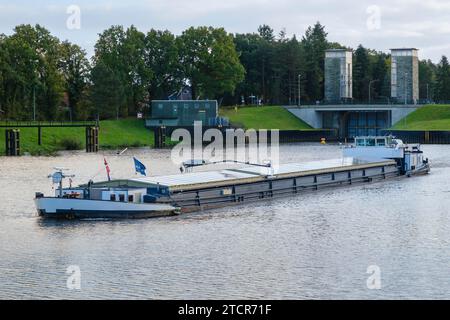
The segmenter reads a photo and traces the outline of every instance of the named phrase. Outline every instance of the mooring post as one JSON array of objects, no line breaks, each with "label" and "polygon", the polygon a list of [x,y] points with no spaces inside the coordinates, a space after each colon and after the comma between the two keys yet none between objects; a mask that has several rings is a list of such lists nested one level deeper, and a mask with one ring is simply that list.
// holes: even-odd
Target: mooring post
[{"label": "mooring post", "polygon": [[159,130],[160,129],[156,128],[153,130],[154,134],[154,144],[155,148],[160,148],[159,143]]},{"label": "mooring post", "polygon": [[10,136],[9,131],[11,130],[6,129],[5,132],[5,155],[7,156],[11,155],[9,154],[10,150]]},{"label": "mooring post", "polygon": [[98,152],[98,127],[86,127],[86,152],[90,153],[91,152]]},{"label": "mooring post", "polygon": [[20,130],[18,129],[9,129],[5,130],[5,154],[8,156],[19,156],[20,154]]},{"label": "mooring post", "polygon": [[162,126],[155,129],[154,132],[155,147],[157,148],[161,148],[165,147],[166,133],[165,126]]},{"label": "mooring post", "polygon": [[41,126],[38,126],[38,145],[40,146],[42,143],[42,133]]}]

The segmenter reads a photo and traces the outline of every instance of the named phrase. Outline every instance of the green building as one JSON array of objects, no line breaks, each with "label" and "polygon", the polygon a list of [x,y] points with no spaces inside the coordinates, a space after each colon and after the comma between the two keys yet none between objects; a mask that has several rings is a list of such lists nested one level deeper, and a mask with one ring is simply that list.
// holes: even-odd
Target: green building
[{"label": "green building", "polygon": [[162,126],[171,127],[193,126],[194,121],[202,121],[203,126],[212,126],[223,125],[226,120],[218,116],[218,104],[216,100],[153,100],[151,104],[151,116],[146,121],[146,127],[158,127]]}]

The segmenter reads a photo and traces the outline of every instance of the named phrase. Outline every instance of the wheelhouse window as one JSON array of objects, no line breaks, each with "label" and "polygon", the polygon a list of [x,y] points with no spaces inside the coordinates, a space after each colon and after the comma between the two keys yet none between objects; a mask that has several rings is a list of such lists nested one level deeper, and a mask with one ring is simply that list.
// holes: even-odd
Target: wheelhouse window
[{"label": "wheelhouse window", "polygon": [[385,141],[384,137],[383,139],[380,139],[380,138],[376,140],[376,145],[379,146],[385,146]]},{"label": "wheelhouse window", "polygon": [[125,200],[125,195],[123,194],[119,194],[119,200],[120,202],[124,202]]},{"label": "wheelhouse window", "polygon": [[366,145],[369,146],[375,146],[375,139],[373,138],[368,138],[370,139],[366,139]]},{"label": "wheelhouse window", "polygon": [[128,198],[128,202],[134,202],[134,196],[133,195],[129,195]]},{"label": "wheelhouse window", "polygon": [[356,139],[356,146],[365,146],[365,139]]}]

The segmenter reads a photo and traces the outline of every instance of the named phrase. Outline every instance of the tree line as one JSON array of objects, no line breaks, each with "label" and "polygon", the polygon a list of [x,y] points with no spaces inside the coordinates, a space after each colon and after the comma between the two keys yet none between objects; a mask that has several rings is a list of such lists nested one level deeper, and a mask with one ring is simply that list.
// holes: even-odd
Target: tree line
[{"label": "tree line", "polygon": [[[42,26],[18,25],[10,36],[0,34],[0,117],[4,119],[31,120],[74,120],[99,118],[103,119],[125,117],[147,110],[150,100],[165,99],[185,86],[190,86],[193,98],[218,99],[222,105],[253,104],[260,101],[265,104],[297,104],[300,89],[302,103],[314,103],[323,99],[325,49],[346,48],[338,43],[328,42],[324,25],[317,23],[307,29],[300,40],[296,36],[288,37],[284,29],[277,34],[270,26],[261,25],[256,32],[244,34],[229,34],[223,28],[203,27],[191,27],[177,36],[166,30],[153,30],[143,32],[134,27],[112,26],[100,34],[96,43],[94,56],[89,59],[85,50],[76,44],[60,40]],[[382,101],[390,97],[390,55],[360,46],[353,53],[353,94],[355,100],[368,101],[370,85],[371,99]],[[419,62],[420,98],[437,101],[450,101],[450,67],[447,59],[444,55],[438,64],[425,60]]]}]

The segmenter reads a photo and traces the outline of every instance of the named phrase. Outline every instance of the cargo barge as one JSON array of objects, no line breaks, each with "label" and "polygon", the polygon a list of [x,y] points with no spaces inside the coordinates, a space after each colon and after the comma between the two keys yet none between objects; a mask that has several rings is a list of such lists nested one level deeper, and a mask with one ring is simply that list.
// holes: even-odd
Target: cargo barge
[{"label": "cargo barge", "polygon": [[141,218],[171,215],[283,197],[309,191],[314,191],[326,188],[378,181],[403,176],[428,173],[430,169],[428,159],[423,159],[423,153],[418,145],[409,146],[391,137],[356,137],[354,145],[344,147],[342,158],[312,162],[284,164],[276,168],[258,165],[235,169],[186,173],[173,175],[124,179],[90,183],[74,188],[62,188],[62,180],[65,176],[61,171],[55,173],[62,179],[56,179],[60,185],[54,197],[46,197],[37,192],[35,200],[38,212],[41,216],[55,218]]}]

